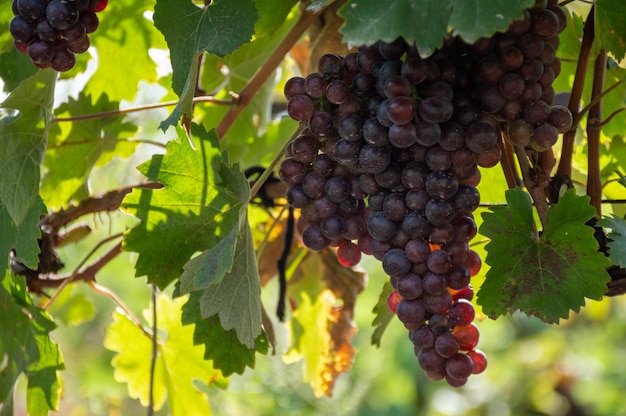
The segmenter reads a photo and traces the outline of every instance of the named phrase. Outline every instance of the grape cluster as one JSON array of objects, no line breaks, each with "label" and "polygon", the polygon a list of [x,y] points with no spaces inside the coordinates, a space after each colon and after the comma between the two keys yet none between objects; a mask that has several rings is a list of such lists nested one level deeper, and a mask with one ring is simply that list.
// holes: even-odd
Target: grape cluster
[{"label": "grape cluster", "polygon": [[51,67],[58,71],[67,71],[74,67],[76,61],[75,54],[86,52],[90,45],[88,34],[93,33],[98,28],[99,20],[96,14],[106,8],[109,0],[12,0],[12,9],[14,16],[10,23],[10,32],[14,39],[14,44],[19,51],[28,55],[34,65],[41,68]]},{"label": "grape cluster", "polygon": [[524,133],[530,138],[523,145],[547,148],[546,135],[567,128],[562,116],[569,112],[550,106],[554,95],[550,82],[558,75],[558,59],[554,54],[565,13],[551,2],[527,11],[523,20],[514,22],[508,31],[470,45],[457,38],[448,39],[442,48],[426,59],[420,56],[416,48],[399,39],[391,43],[379,42],[344,57],[332,54],[322,56],[318,65],[319,72],[289,79],[284,88],[289,116],[301,123],[305,130],[289,144],[278,173],[288,189],[285,196],[292,207],[301,209],[297,225],[305,245],[312,250],[336,248],[338,261],[347,268],[358,264],[363,253],[379,259],[394,288],[388,300],[389,306],[409,331],[419,363],[429,378],[436,380],[446,379],[451,386],[462,387],[470,375],[483,372],[487,364],[486,355],[476,348],[479,337],[472,300],[474,292],[469,279],[480,271],[481,259],[468,245],[478,231],[472,214],[479,204],[480,167],[489,168],[500,162],[502,138]]}]

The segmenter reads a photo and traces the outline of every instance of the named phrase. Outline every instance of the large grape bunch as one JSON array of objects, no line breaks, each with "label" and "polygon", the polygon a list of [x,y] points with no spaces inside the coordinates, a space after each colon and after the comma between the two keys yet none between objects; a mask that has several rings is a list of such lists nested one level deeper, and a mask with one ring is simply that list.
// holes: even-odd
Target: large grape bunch
[{"label": "large grape bunch", "polygon": [[381,261],[394,289],[387,302],[408,330],[419,364],[431,380],[445,380],[453,387],[463,386],[470,375],[483,372],[487,364],[486,355],[476,348],[479,336],[472,300],[474,293],[470,280],[480,269],[481,259],[468,245],[478,230],[472,214],[479,204],[480,167],[487,168],[499,163],[504,136],[518,145],[542,151],[554,144],[559,134],[571,128],[571,115],[565,107],[550,106],[555,95],[551,85],[561,66],[555,54],[559,34],[564,28],[566,14],[553,0],[526,11],[522,20],[513,22],[508,30],[470,45],[453,36],[429,58],[424,58],[401,38],[391,43],[379,42],[343,57],[329,53],[319,59],[319,73],[289,79],[284,88],[288,114],[306,129],[289,145],[279,169],[280,178],[288,185],[286,197],[290,205],[302,211],[297,223],[304,245],[313,250],[336,248],[338,261],[346,267],[357,265],[363,252]]},{"label": "large grape bunch", "polygon": [[28,55],[34,65],[40,68],[51,67],[58,71],[67,71],[74,67],[76,60],[75,54],[84,53],[90,46],[89,34],[94,32],[98,28],[99,20],[96,14],[106,8],[109,0],[12,0],[12,9],[14,16],[10,23],[10,32],[14,39],[14,44],[19,51]]}]

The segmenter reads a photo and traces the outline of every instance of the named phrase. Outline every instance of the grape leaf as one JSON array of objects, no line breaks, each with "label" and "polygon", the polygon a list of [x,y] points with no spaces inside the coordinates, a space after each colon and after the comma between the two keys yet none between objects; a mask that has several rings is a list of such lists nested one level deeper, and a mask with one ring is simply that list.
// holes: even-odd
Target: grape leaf
[{"label": "grape leaf", "polygon": [[7,270],[9,253],[11,249],[15,249],[17,259],[23,264],[32,269],[36,269],[38,264],[38,256],[40,249],[37,240],[41,235],[39,224],[39,220],[40,216],[46,213],[46,208],[37,196],[37,202],[30,208],[24,221],[18,226],[13,221],[4,206],[0,203],[0,241],[0,276]]},{"label": "grape leaf", "polygon": [[5,30],[0,31],[0,52],[4,53],[11,48],[14,48],[13,43],[13,39],[11,34],[9,30],[8,30],[10,22],[14,16],[12,12],[11,7],[0,7],[0,27],[5,28]]},{"label": "grape leaf", "polygon": [[451,30],[467,41],[472,42],[482,37],[489,36],[500,30],[505,30],[513,19],[522,18],[522,10],[533,4],[535,0],[501,0],[491,1],[469,0],[394,0],[387,2],[375,0],[357,0],[349,2],[340,9],[339,14],[345,18],[345,24],[341,30],[347,43],[356,45],[373,44],[378,40],[391,41],[400,36],[404,37],[410,44],[415,43],[421,54],[425,56],[431,55],[441,45]]},{"label": "grape leaf", "polygon": [[47,313],[42,309],[35,306],[27,292],[24,278],[16,277],[6,273],[0,285],[0,351],[0,356],[4,357],[3,365],[0,369],[0,403],[6,402],[12,393],[14,384],[21,373],[25,374],[28,383],[27,390],[27,408],[30,415],[47,415],[48,410],[57,410],[61,386],[56,371],[64,369],[63,360],[58,346],[50,340],[49,334],[56,326]]},{"label": "grape leaf", "polygon": [[354,313],[354,303],[357,296],[364,288],[364,274],[341,266],[333,252],[321,253],[307,253],[289,281],[289,294],[295,305],[292,324],[294,342],[288,354],[293,358],[300,356],[305,357],[305,380],[310,383],[316,396],[331,395],[335,383],[340,373],[350,370],[355,350],[351,343],[352,339],[356,332],[356,327],[353,321]]},{"label": "grape leaf", "polygon": [[540,237],[536,232],[530,196],[519,188],[506,191],[507,207],[494,207],[482,214],[483,222],[479,232],[492,240],[486,245],[487,255],[486,261],[491,267],[477,295],[477,300],[486,314],[492,318],[517,310],[536,316],[548,323],[557,323],[559,318],[567,318],[570,310],[578,311],[585,303],[585,297],[598,300],[604,295],[609,277],[605,270],[610,261],[598,251],[598,244],[593,235],[593,229],[584,223],[594,215],[595,209],[589,205],[589,197],[577,197],[574,190],[567,191],[560,199],[558,204],[549,208],[546,227]]},{"label": "grape leaf", "polygon": [[[16,48],[12,47],[7,51],[1,54],[0,55],[0,77],[4,82],[4,91],[11,91],[17,87],[19,83],[32,76],[37,72],[37,68],[33,65],[28,56],[20,52]],[[0,46],[2,43],[0,40]]]},{"label": "grape leaf", "polygon": [[[249,191],[249,184],[236,165],[230,166],[227,158],[221,151],[214,131],[206,132],[203,127],[193,124],[191,131],[198,151],[179,141],[172,141],[167,144],[166,155],[154,155],[152,160],[143,164],[138,169],[150,179],[166,185],[162,190],[136,190],[124,199],[122,207],[143,221],[127,232],[123,250],[138,252],[139,256],[136,265],[136,276],[148,275],[148,282],[157,284],[162,289],[182,274],[184,265],[194,253],[212,247],[228,235],[233,228],[237,226],[240,211],[247,202]],[[179,140],[186,140],[184,131],[178,129]]]},{"label": "grape leaf", "polygon": [[372,324],[375,328],[371,338],[371,344],[380,347],[383,333],[395,315],[389,308],[387,300],[390,294],[394,289],[390,282],[386,280],[379,296],[378,302],[375,306],[373,310],[375,317]]},{"label": "grape leaf", "polygon": [[[199,302],[202,317],[206,319],[218,313],[222,325],[225,330],[235,329],[239,341],[250,349],[255,349],[255,339],[262,333],[261,294],[260,279],[258,274],[255,251],[247,218],[243,217],[237,238],[232,259],[232,268],[221,275],[209,275],[194,279],[197,283],[199,279],[210,284],[203,288],[195,288],[203,291]],[[211,249],[199,256],[204,264],[204,272],[209,271],[214,257]],[[242,216],[247,213],[244,209]]]},{"label": "grape leaf", "polygon": [[[100,22],[98,29],[90,39],[97,52],[98,62],[97,69],[85,86],[85,92],[98,98],[105,90],[111,100],[118,101],[123,99],[130,100],[136,95],[138,85],[141,80],[153,81],[157,78],[156,64],[151,58],[149,52],[151,48],[165,48],[165,43],[150,19],[145,17],[145,13],[152,11],[155,0],[138,2],[134,0],[110,0],[106,9],[99,14]],[[79,63],[85,58],[79,57]]]},{"label": "grape leaf", "polygon": [[256,36],[260,36],[264,34],[272,34],[281,26],[294,6],[297,2],[297,0],[256,0],[256,7],[259,15],[254,32]]},{"label": "grape leaf", "polygon": [[192,101],[195,91],[198,68],[198,60],[204,51],[222,57],[232,52],[245,43],[250,41],[258,16],[253,0],[216,0],[206,7],[198,7],[188,0],[158,0],[155,8],[154,19],[155,25],[164,35],[170,50],[173,72],[172,87],[181,100],[170,116],[159,126],[164,130],[177,123],[181,115],[192,115]]},{"label": "grape leaf", "polygon": [[95,314],[95,307],[93,302],[84,293],[76,293],[76,284],[72,284],[63,291],[62,291],[47,311],[54,316],[57,321],[61,322],[67,326],[78,326],[92,319]]},{"label": "grape leaf", "polygon": [[17,226],[19,226],[37,200],[39,194],[40,166],[46,147],[48,129],[50,125],[56,75],[55,71],[50,69],[40,71],[30,78],[21,83],[0,106],[0,108],[16,110],[20,113],[13,115],[6,115],[0,119],[0,172],[0,200]]},{"label": "grape leaf", "polygon": [[609,259],[615,264],[623,268],[626,268],[626,221],[613,214],[609,217],[603,217],[597,224],[611,229],[611,232],[606,236],[612,240],[608,242],[607,245],[609,249]]},{"label": "grape leaf", "polygon": [[190,292],[188,302],[183,306],[182,321],[183,325],[195,324],[193,339],[194,345],[205,345],[204,358],[213,361],[214,367],[220,370],[226,377],[234,373],[243,374],[246,367],[255,368],[255,353],[267,354],[268,347],[264,332],[255,340],[255,349],[250,349],[240,342],[234,329],[224,330],[218,316],[214,315],[206,319],[201,316],[199,303],[202,291]]},{"label": "grape leaf", "polygon": [[[51,132],[47,149],[43,164],[47,171],[42,180],[41,193],[48,207],[64,207],[72,200],[81,200],[88,196],[87,181],[93,168],[108,162],[115,156],[122,158],[132,155],[138,143],[126,140],[137,132],[137,126],[123,121],[121,117],[107,117],[68,123],[57,123]],[[94,97],[80,92],[78,99],[70,97],[68,102],[60,106],[56,112],[56,117],[70,117],[85,114],[86,110],[95,113],[119,109],[119,102],[111,102],[106,94],[101,94],[94,103]]]},{"label": "grape leaf", "polygon": [[623,59],[626,55],[626,29],[624,22],[626,19],[626,11],[622,0],[598,0],[595,4],[596,12],[596,33],[603,48],[613,55],[618,61]]},{"label": "grape leaf", "polygon": [[[160,410],[167,398],[170,412],[173,416],[199,414],[211,414],[211,409],[206,397],[195,384],[199,381],[207,385],[224,385],[226,381],[219,370],[215,369],[210,361],[204,359],[202,347],[193,345],[193,327],[181,325],[182,307],[187,300],[183,297],[172,300],[165,295],[160,295],[157,299],[158,354],[156,360],[154,379],[154,410]],[[152,341],[148,335],[123,314],[115,312],[113,316],[114,322],[108,327],[104,343],[105,348],[117,352],[112,361],[116,380],[127,383],[130,397],[139,399],[142,405],[147,406],[149,402],[150,371],[152,350]],[[145,310],[146,320],[150,322],[150,311]]]},{"label": "grape leaf", "polygon": [[487,2],[480,0],[454,0],[453,9],[449,24],[454,29],[454,33],[460,36],[470,44],[482,37],[488,36],[498,31],[505,32],[512,21],[523,18],[523,10],[534,5],[535,0],[498,0]]},{"label": "grape leaf", "polygon": [[443,44],[444,37],[448,34],[448,26],[452,11],[453,0],[392,0],[384,3],[378,0],[358,0],[349,2],[339,10],[339,15],[345,19],[345,25],[340,29],[344,36],[345,41],[353,45],[372,44],[379,40],[390,42],[400,36],[404,37],[410,44],[414,42],[421,54],[425,56],[432,54],[435,50]]}]

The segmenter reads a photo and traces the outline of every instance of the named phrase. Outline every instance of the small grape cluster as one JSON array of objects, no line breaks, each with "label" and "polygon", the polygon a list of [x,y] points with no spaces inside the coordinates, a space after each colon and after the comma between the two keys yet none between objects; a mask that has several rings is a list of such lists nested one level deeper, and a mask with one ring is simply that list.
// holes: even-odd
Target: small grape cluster
[{"label": "small grape cluster", "polygon": [[[524,19],[513,23],[508,31],[470,45],[457,38],[447,39],[443,47],[427,58],[421,57],[416,48],[400,38],[391,43],[379,42],[344,57],[332,54],[322,56],[318,64],[319,72],[289,79],[284,87],[288,114],[306,129],[289,144],[279,170],[280,179],[288,186],[286,197],[292,207],[301,209],[297,223],[304,245],[313,250],[336,248],[338,261],[347,268],[358,264],[363,253],[379,259],[394,289],[387,300],[390,308],[407,328],[420,365],[431,380],[445,379],[453,387],[463,386],[471,374],[483,373],[488,362],[484,353],[476,348],[480,334],[474,320],[472,277],[478,273],[482,259],[468,244],[478,231],[473,215],[481,200],[477,187],[481,177],[479,167],[488,168],[497,165],[502,155],[503,132],[511,136],[524,130],[528,137],[523,146],[545,149],[557,140],[545,140],[546,135],[569,128],[561,118],[570,112],[550,105],[555,94],[551,84],[560,69],[555,52],[565,15],[552,0],[525,13]],[[515,85],[515,95],[509,90],[520,80],[524,86]],[[527,52],[531,43],[535,51]],[[515,65],[508,61],[516,57]]]},{"label": "small grape cluster", "polygon": [[96,14],[106,8],[109,0],[12,0],[12,9],[14,16],[10,23],[10,32],[14,39],[14,44],[19,51],[28,55],[34,65],[40,68],[51,67],[59,72],[67,71],[74,67],[76,60],[75,54],[86,52],[90,45],[88,34],[93,33],[99,25],[99,20]]}]

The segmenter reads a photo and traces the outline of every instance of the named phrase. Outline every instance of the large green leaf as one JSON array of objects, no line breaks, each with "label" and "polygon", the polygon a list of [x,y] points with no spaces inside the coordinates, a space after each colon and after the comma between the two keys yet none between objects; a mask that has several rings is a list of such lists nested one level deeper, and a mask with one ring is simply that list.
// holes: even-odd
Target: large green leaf
[{"label": "large green leaf", "polygon": [[[40,192],[48,207],[64,207],[72,200],[80,200],[88,196],[87,181],[94,166],[106,164],[115,156],[124,158],[133,155],[137,142],[127,140],[138,130],[137,126],[126,122],[120,117],[106,117],[61,124],[58,128],[52,129],[43,165],[47,170],[43,178]],[[119,109],[119,102],[111,102],[106,94],[100,95],[97,100],[92,96],[80,93],[78,99],[70,97],[68,102],[60,106],[56,112],[57,117],[69,117]]]},{"label": "large green leaf", "polygon": [[[171,416],[211,414],[211,409],[206,397],[195,384],[199,381],[207,385],[225,385],[226,381],[218,369],[214,368],[211,361],[203,359],[203,347],[193,346],[193,327],[181,325],[182,306],[187,299],[183,298],[171,300],[165,295],[160,295],[157,299],[158,354],[156,359],[153,385],[155,410],[161,409],[167,398]],[[104,343],[105,347],[117,353],[112,361],[116,380],[127,383],[130,396],[139,399],[142,405],[147,406],[149,402],[150,372],[152,351],[152,339],[123,314],[114,312],[114,321],[108,328]],[[144,315],[149,316],[147,309]]]},{"label": "large green leaf", "polygon": [[182,142],[187,140],[182,129],[177,130],[181,141],[172,141],[168,143],[165,155],[154,155],[152,160],[141,165],[138,169],[151,180],[161,182],[165,188],[157,190],[136,190],[125,198],[122,207],[143,221],[127,233],[124,243],[124,250],[140,253],[136,265],[136,276],[148,275],[148,281],[164,288],[182,274],[184,265],[193,254],[212,247],[224,238],[237,226],[241,209],[248,202],[249,184],[236,165],[232,167],[221,151],[214,131],[206,132],[201,126],[193,125],[192,132],[197,150]]},{"label": "large green leaf", "polygon": [[35,203],[39,194],[40,168],[46,147],[48,130],[50,125],[56,75],[55,71],[49,69],[40,71],[30,78],[21,83],[0,106],[4,109],[17,110],[17,113],[10,113],[3,116],[0,120],[0,200],[16,225],[19,226]]},{"label": "large green leaf", "polygon": [[16,48],[12,47],[0,55],[0,77],[4,82],[4,91],[11,91],[17,87],[21,82],[33,75],[37,72],[37,68],[33,65],[28,56],[20,52]]},{"label": "large green leaf", "polygon": [[12,393],[14,384],[20,374],[24,374],[28,380],[27,395],[27,407],[29,415],[47,415],[49,410],[57,410],[61,387],[56,371],[64,369],[63,360],[58,346],[50,339],[49,334],[56,326],[44,310],[34,305],[27,291],[24,279],[20,277],[15,277],[6,273],[0,285],[0,351],[0,356],[4,357],[4,363],[0,370],[0,403],[6,402]]},{"label": "large green leaf", "polygon": [[217,0],[205,7],[198,7],[188,0],[157,0],[154,16],[155,25],[164,35],[170,50],[173,72],[172,88],[180,96],[180,102],[170,116],[160,125],[163,129],[176,124],[181,115],[192,115],[192,101],[195,91],[198,72],[198,60],[204,51],[222,57],[232,52],[251,38],[258,16],[253,0]]},{"label": "large green leaf", "polygon": [[596,10],[596,33],[602,46],[618,60],[622,60],[626,54],[626,25],[623,24],[626,19],[626,11],[622,0],[598,0],[595,4]]},{"label": "large green leaf", "polygon": [[609,277],[605,269],[611,262],[598,251],[598,244],[593,235],[594,229],[584,224],[595,214],[595,209],[589,205],[589,197],[576,197],[574,190],[567,191],[560,199],[558,204],[549,209],[545,228],[540,236],[536,231],[530,197],[519,188],[506,191],[507,207],[495,207],[482,215],[484,221],[480,228],[480,233],[492,239],[485,247],[488,253],[486,260],[491,267],[477,295],[477,299],[484,312],[492,318],[519,310],[529,315],[534,315],[549,323],[558,322],[559,318],[567,318],[570,310],[578,311],[585,303],[585,298],[602,299]]},{"label": "large green leaf", "polygon": [[187,325],[194,324],[193,342],[197,345],[204,345],[205,349],[204,358],[212,360],[214,367],[219,369],[226,377],[234,373],[243,374],[247,366],[254,369],[256,353],[267,354],[268,346],[264,332],[255,339],[254,349],[249,348],[240,341],[235,329],[225,330],[217,314],[206,319],[202,317],[200,306],[201,291],[194,291],[189,294],[189,299],[183,307],[182,324]]},{"label": "large green leaf", "polygon": [[402,36],[410,43],[414,43],[422,55],[429,55],[442,45],[444,40],[452,31],[470,43],[480,38],[505,30],[512,21],[522,17],[522,10],[533,4],[535,0],[496,0],[492,1],[470,0],[393,0],[386,2],[375,0],[355,0],[349,2],[340,9],[340,15],[345,18],[345,24],[341,30],[346,41],[355,45],[375,43],[377,40],[392,41],[396,38]]}]

